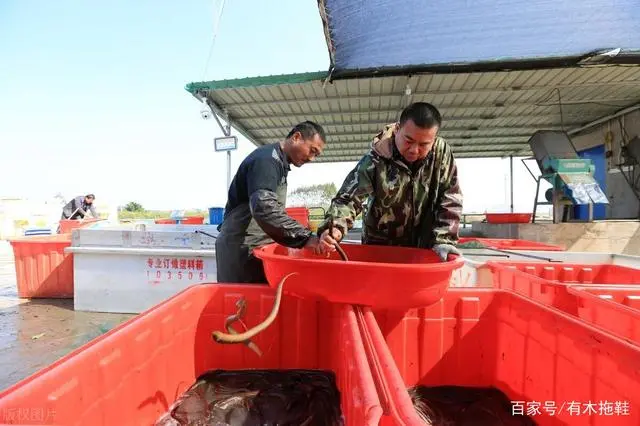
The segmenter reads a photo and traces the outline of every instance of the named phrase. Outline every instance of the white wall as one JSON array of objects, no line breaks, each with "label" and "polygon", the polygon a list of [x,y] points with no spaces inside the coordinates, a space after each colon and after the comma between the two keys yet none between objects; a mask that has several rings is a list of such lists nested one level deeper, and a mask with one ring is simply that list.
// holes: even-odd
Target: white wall
[{"label": "white wall", "polygon": [[[607,167],[606,194],[610,202],[607,214],[609,218],[616,219],[636,218],[640,217],[640,204],[636,196],[620,171],[618,164],[622,162],[621,151],[622,134],[621,127],[625,130],[627,141],[640,134],[640,109],[630,113],[571,137],[577,151],[579,151],[605,144],[605,151],[611,150],[613,155],[607,159]],[[611,137],[610,144],[607,140],[606,136],[610,131]],[[636,167],[636,174],[640,172],[640,167]]]}]

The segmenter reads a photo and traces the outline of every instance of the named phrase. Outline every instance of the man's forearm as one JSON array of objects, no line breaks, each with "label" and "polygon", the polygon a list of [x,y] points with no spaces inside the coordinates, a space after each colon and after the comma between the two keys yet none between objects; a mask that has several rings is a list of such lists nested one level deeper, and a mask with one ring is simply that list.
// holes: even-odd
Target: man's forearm
[{"label": "man's forearm", "polygon": [[250,208],[253,217],[266,234],[276,242],[287,247],[300,248],[304,246],[312,235],[311,231],[289,216],[285,212],[278,201],[276,196],[272,191],[260,190],[253,193],[250,198]]}]

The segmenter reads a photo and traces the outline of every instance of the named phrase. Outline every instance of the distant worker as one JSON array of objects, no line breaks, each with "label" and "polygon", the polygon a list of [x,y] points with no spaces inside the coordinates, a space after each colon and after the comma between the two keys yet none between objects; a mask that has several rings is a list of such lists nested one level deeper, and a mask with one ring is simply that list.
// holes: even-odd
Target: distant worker
[{"label": "distant worker", "polygon": [[[456,247],[463,199],[457,176],[457,168],[451,148],[438,133],[442,122],[441,113],[429,103],[418,102],[410,105],[402,111],[399,122],[387,125],[373,140],[370,151],[360,159],[355,168],[349,173],[337,194],[333,199],[323,222],[318,228],[318,234],[321,238],[321,252],[335,251],[333,244],[342,239],[353,226],[355,218],[363,209],[363,201],[368,198],[366,214],[363,218],[362,244],[400,246],[433,249],[444,262],[450,254],[461,254]],[[332,236],[328,234],[331,222],[333,226]]]},{"label": "distant worker", "polygon": [[66,204],[63,209],[61,217],[62,220],[72,220],[85,218],[88,212],[90,212],[92,217],[98,218],[98,215],[93,204],[95,198],[95,194],[87,194],[89,195],[76,197]]},{"label": "distant worker", "polygon": [[310,121],[306,121],[294,126],[284,140],[257,148],[242,161],[228,191],[228,198],[222,223],[218,227],[219,232],[215,244],[216,250],[217,282],[250,283],[267,283],[262,262],[251,253],[254,248],[275,242],[291,248],[309,248],[319,253],[319,239],[311,231],[289,216],[285,210],[287,187],[287,177],[291,164],[300,167],[318,157],[324,149],[326,138],[322,127]]}]

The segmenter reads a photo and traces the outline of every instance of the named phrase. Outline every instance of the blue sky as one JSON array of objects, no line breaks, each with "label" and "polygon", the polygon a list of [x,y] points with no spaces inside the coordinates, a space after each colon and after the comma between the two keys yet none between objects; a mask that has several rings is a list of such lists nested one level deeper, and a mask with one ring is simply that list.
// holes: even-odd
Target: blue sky
[{"label": "blue sky", "polygon": [[[316,0],[279,0],[275,2],[252,0],[226,0],[209,63],[207,59],[222,0],[156,1],[134,1],[114,0],[108,2],[25,0],[0,0],[0,196],[46,198],[60,192],[68,198],[88,191],[111,203],[141,202],[147,208],[205,208],[226,203],[226,159],[213,151],[213,138],[222,135],[214,121],[200,119],[201,104],[183,89],[187,82],[325,70],[329,62]],[[508,195],[504,193],[509,160],[459,160],[466,212],[506,208]],[[290,172],[290,187],[314,183],[321,174],[339,185],[354,163],[308,165]],[[516,164],[516,210],[531,211],[535,184],[518,160]],[[240,137],[240,148],[232,156],[233,172],[254,146]]]}]

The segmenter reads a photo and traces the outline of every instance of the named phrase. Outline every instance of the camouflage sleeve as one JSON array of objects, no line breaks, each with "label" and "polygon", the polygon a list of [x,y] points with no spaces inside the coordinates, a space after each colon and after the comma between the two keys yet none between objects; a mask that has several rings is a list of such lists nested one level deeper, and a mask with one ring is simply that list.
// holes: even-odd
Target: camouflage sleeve
[{"label": "camouflage sleeve", "polygon": [[325,219],[318,227],[317,233],[319,237],[329,226],[332,220],[335,227],[341,230],[343,236],[352,228],[356,217],[362,212],[363,203],[374,190],[374,175],[375,165],[370,154],[363,157],[352,171],[347,176],[337,194],[332,200],[331,204],[325,215]]},{"label": "camouflage sleeve", "polygon": [[439,202],[436,213],[434,228],[434,244],[457,244],[459,236],[459,226],[462,213],[462,209],[463,195],[459,184],[455,159],[450,149],[446,149],[445,158],[442,165],[441,177],[442,181],[442,189],[439,195]]}]

